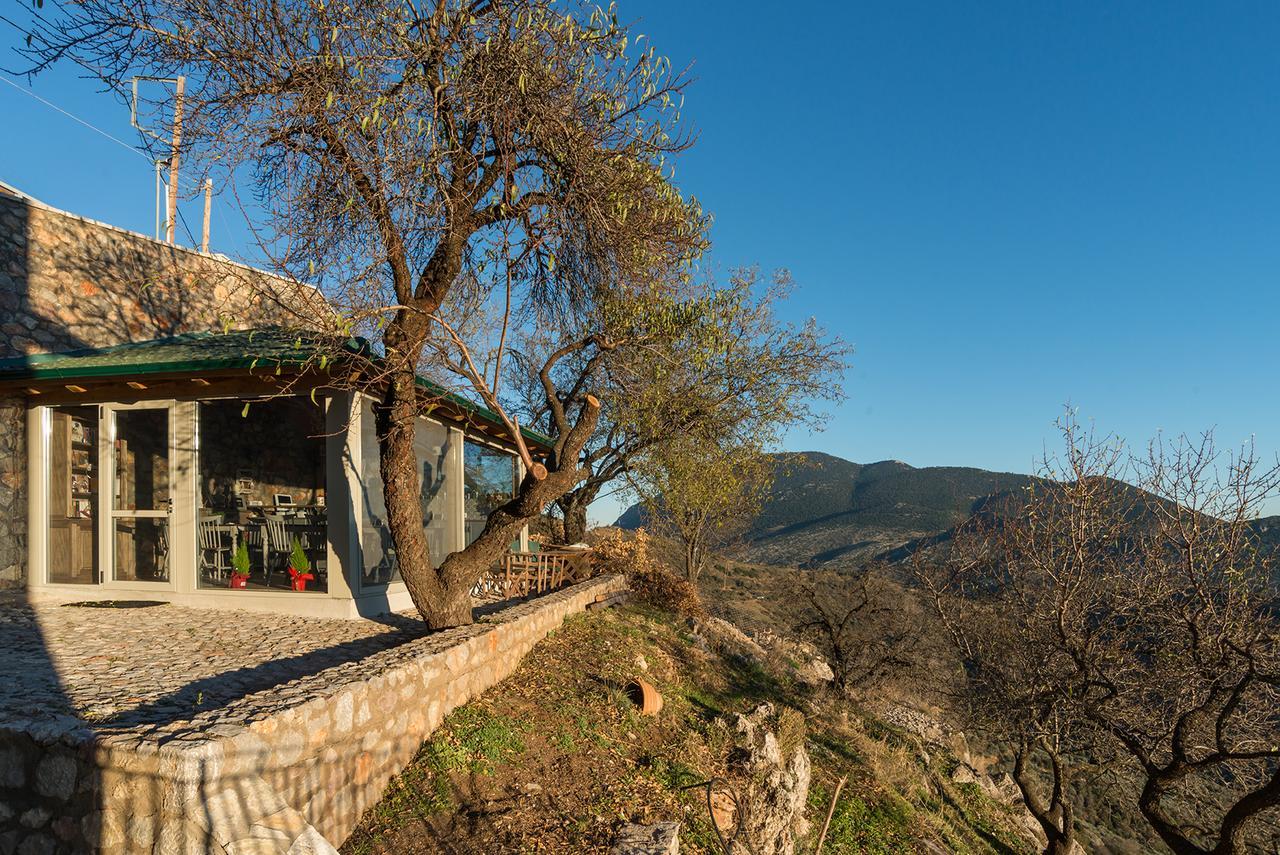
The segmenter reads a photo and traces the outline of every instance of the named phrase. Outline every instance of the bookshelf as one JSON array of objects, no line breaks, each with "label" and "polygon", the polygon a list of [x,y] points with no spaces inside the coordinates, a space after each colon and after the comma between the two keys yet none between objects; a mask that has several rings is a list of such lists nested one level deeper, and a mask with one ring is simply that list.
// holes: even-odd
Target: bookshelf
[{"label": "bookshelf", "polygon": [[57,408],[51,412],[50,463],[48,484],[49,518],[48,569],[50,582],[85,584],[97,582],[97,544],[96,525],[98,486],[96,431],[97,419],[96,408],[90,407]]}]

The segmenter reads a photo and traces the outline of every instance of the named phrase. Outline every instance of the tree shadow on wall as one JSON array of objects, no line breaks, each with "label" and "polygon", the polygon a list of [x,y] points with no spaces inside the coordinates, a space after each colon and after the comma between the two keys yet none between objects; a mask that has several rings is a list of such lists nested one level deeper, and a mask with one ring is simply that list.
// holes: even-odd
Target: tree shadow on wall
[{"label": "tree shadow on wall", "polygon": [[[119,767],[104,739],[110,725],[83,715],[71,689],[77,657],[110,657],[119,639],[90,635],[70,641],[74,656],[66,657],[67,647],[53,644],[43,618],[57,613],[60,607],[34,606],[27,589],[29,575],[46,569],[29,567],[27,399],[0,392],[0,651],[0,853],[22,851],[68,853],[124,845],[146,850],[175,851],[174,826],[163,828],[157,817],[171,782],[162,781],[145,762]],[[25,368],[36,353],[63,352],[152,339],[254,316],[278,323],[297,318],[286,309],[279,281],[252,270],[54,211],[0,187],[0,356]],[[330,651],[288,666],[289,673],[304,674],[359,655],[356,648]],[[252,690],[266,675],[241,675],[240,684]],[[151,703],[152,724],[165,719],[160,701]],[[211,839],[197,827],[187,829],[188,837]],[[180,690],[169,700],[184,701],[191,695]]]}]

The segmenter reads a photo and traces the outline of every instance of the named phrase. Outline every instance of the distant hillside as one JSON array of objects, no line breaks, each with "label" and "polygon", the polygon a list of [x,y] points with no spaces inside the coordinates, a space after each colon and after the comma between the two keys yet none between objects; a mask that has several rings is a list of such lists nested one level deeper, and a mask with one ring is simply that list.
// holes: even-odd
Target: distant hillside
[{"label": "distant hillside", "polygon": [[[788,565],[813,566],[852,563],[888,553],[918,538],[934,536],[962,523],[991,499],[1031,484],[1031,476],[962,467],[913,467],[897,460],[862,465],[820,452],[775,454],[775,482],[761,514],[752,522],[747,535],[752,544],[752,562]],[[639,528],[644,518],[640,507],[629,508],[616,523],[623,528]]]}]

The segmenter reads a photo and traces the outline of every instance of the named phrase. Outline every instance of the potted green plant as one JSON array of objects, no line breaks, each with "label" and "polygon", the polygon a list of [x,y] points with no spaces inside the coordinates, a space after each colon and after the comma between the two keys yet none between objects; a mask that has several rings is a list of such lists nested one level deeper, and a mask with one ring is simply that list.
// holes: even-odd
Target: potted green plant
[{"label": "potted green plant", "polygon": [[246,589],[250,571],[250,558],[248,548],[245,542],[240,540],[232,556],[232,571],[228,587],[235,589]]},{"label": "potted green plant", "polygon": [[307,582],[314,579],[314,575],[310,571],[310,563],[305,551],[296,535],[292,540],[290,559],[289,573],[292,580],[292,588],[296,591],[305,591]]}]

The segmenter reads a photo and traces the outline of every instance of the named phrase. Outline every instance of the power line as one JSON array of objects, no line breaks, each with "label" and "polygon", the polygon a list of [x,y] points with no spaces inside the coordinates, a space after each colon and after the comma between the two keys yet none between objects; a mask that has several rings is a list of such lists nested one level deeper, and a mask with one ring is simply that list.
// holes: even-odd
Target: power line
[{"label": "power line", "polygon": [[0,74],[0,80],[23,93],[103,136],[121,146],[151,161],[152,159],[147,153],[123,141],[109,133],[38,95],[34,91],[24,87]]},{"label": "power line", "polygon": [[[8,85],[95,132],[122,147],[144,158],[150,162],[155,162],[149,154],[142,150],[123,141],[80,117],[40,96],[28,88],[22,86],[4,75],[0,75],[0,80]],[[179,207],[176,212],[177,216],[193,245],[197,245],[193,234]],[[179,187],[189,183],[189,179],[179,179]],[[203,187],[201,183],[196,186],[197,191]]]},{"label": "power line", "polygon": [[[40,96],[33,91],[11,80],[4,75],[0,75],[0,82],[3,82],[73,120],[126,149],[139,155],[154,164],[156,160],[144,150],[123,141],[80,117]],[[197,193],[204,188],[202,182],[191,183],[189,178],[179,178],[179,187],[191,192]]]}]

